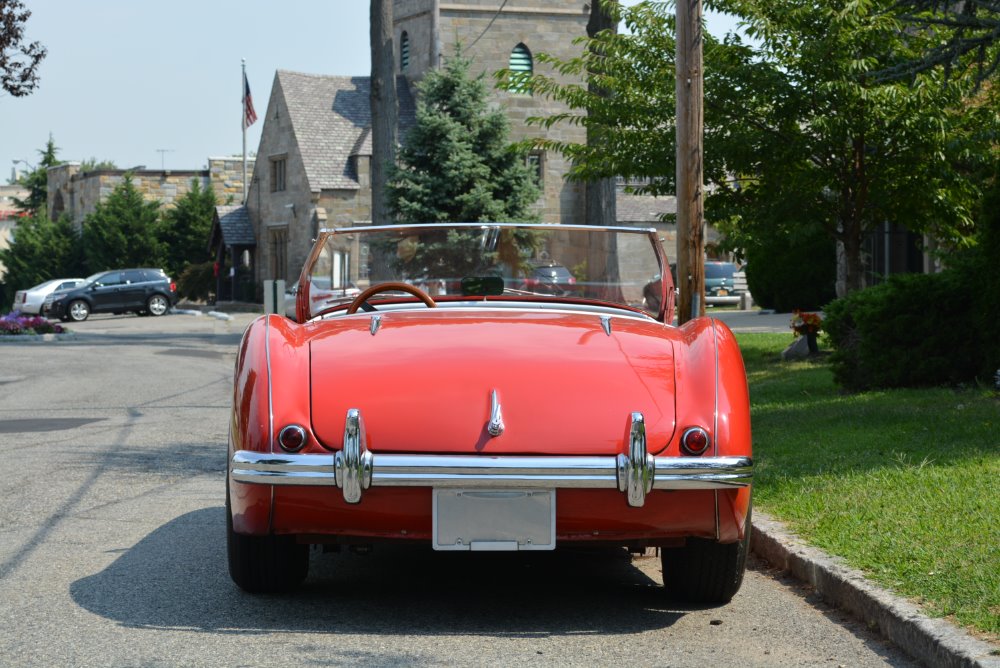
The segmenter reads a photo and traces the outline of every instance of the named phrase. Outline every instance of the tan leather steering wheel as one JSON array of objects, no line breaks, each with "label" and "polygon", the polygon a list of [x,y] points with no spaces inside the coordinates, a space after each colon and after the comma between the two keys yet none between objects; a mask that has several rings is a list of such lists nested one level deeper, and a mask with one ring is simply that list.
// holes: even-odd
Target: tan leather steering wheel
[{"label": "tan leather steering wheel", "polygon": [[434,308],[438,305],[426,292],[412,285],[401,282],[385,282],[370,287],[356,296],[346,311],[346,314],[354,314],[369,298],[378,293],[390,291],[401,291],[406,292],[419,299],[429,308]]}]

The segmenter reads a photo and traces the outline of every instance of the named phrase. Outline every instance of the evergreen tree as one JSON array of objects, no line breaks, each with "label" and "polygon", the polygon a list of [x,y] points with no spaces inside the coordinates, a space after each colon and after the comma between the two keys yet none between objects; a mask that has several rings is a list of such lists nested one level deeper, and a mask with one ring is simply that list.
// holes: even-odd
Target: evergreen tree
[{"label": "evergreen tree", "polygon": [[34,216],[43,215],[47,202],[48,168],[62,163],[56,156],[59,149],[55,145],[51,134],[44,149],[38,151],[41,157],[39,164],[36,168],[19,179],[18,183],[28,190],[28,196],[24,200],[14,199],[15,206],[22,211]]},{"label": "evergreen tree", "polygon": [[161,262],[160,247],[155,235],[159,213],[159,202],[146,202],[133,183],[131,175],[127,173],[122,182],[116,186],[110,196],[85,218],[83,228],[83,244],[86,261],[92,271],[123,267],[157,266]]},{"label": "evergreen tree", "polygon": [[12,304],[15,292],[54,278],[80,277],[86,274],[78,235],[68,217],[64,216],[57,221],[50,221],[43,211],[40,215],[29,216],[20,219],[9,247],[0,250],[0,262],[5,266],[4,287],[1,301],[5,304]]},{"label": "evergreen tree", "polygon": [[208,242],[216,204],[216,196],[210,184],[206,189],[202,189],[197,179],[192,179],[191,190],[177,200],[174,207],[165,211],[157,228],[156,237],[162,249],[163,267],[170,276],[179,277],[187,266],[210,260]]},{"label": "evergreen tree", "polygon": [[486,86],[482,76],[470,80],[468,60],[457,56],[448,60],[443,70],[431,70],[418,87],[416,122],[399,153],[399,165],[392,169],[387,189],[389,207],[398,223],[509,221],[537,221],[537,214],[533,206],[540,194],[525,160],[525,153],[508,142],[508,123],[502,111],[489,109]]}]

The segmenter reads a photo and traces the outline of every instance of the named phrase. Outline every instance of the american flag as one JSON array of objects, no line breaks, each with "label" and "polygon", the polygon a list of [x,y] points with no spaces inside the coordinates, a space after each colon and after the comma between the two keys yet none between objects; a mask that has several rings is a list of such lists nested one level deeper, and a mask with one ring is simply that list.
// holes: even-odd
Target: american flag
[{"label": "american flag", "polygon": [[257,119],[253,104],[252,97],[247,78],[244,71],[243,77],[244,81],[243,110],[244,108],[243,121],[243,128],[244,130],[254,123]]}]

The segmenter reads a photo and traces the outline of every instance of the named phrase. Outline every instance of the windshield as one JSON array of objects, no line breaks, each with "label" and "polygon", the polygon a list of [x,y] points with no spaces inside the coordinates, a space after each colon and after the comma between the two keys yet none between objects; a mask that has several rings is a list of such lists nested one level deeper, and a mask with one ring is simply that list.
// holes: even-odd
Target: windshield
[{"label": "windshield", "polygon": [[[443,307],[452,302],[519,300],[588,303],[625,307],[658,316],[665,290],[661,277],[662,250],[654,230],[644,229],[482,223],[348,228],[322,232],[300,280],[309,319],[350,304],[360,292],[382,283],[401,282],[422,290]],[[398,290],[388,290],[372,296],[367,303],[377,306],[380,300],[416,302],[416,297]]]},{"label": "windshield", "polygon": [[97,273],[93,274],[85,279],[84,280],[84,284],[89,284],[93,283],[107,272],[102,271]]},{"label": "windshield", "polygon": [[705,279],[713,279],[732,278],[736,270],[736,266],[731,263],[715,263],[707,262],[705,265]]}]

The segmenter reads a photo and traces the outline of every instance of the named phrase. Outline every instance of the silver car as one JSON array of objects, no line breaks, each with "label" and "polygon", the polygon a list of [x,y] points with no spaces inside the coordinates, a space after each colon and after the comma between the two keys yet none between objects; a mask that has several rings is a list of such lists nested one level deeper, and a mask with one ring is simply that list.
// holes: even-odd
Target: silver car
[{"label": "silver car", "polygon": [[60,279],[52,279],[25,290],[16,291],[12,310],[27,314],[41,314],[41,309],[46,297],[55,291],[77,287],[85,282],[83,278],[64,278]]}]

